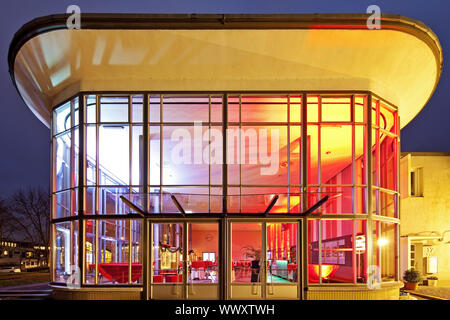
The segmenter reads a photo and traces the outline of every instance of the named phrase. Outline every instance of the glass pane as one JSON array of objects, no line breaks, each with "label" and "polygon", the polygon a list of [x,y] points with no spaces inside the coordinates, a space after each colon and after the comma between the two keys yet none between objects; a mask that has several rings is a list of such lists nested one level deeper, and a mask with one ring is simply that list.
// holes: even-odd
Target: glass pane
[{"label": "glass pane", "polygon": [[132,249],[131,259],[132,265],[132,271],[131,282],[136,284],[138,283],[142,283],[142,223],[144,222],[137,220],[131,220],[132,234],[132,239],[131,237]]},{"label": "glass pane", "polygon": [[74,136],[73,134],[74,140],[74,152],[72,162],[72,170],[73,184],[76,188],[77,187],[79,183],[79,148],[79,131],[78,127],[75,127],[73,133],[74,131]]},{"label": "glass pane", "polygon": [[96,223],[95,220],[86,220],[85,225],[85,283],[91,284],[95,284],[95,227]]},{"label": "glass pane", "polygon": [[396,138],[391,137],[381,133],[380,140],[380,187],[384,188],[397,191],[397,161],[398,157],[397,150],[398,143]]},{"label": "glass pane", "polygon": [[218,283],[218,265],[219,261],[218,250],[218,223],[193,223],[189,225],[189,237],[188,250],[189,254],[188,261],[188,283]]},{"label": "glass pane", "polygon": [[308,247],[308,283],[319,283],[319,219],[311,219],[307,221]]},{"label": "glass pane", "polygon": [[326,126],[324,124],[321,128],[321,181],[325,184],[352,184],[352,127],[348,125],[338,126]]},{"label": "glass pane", "polygon": [[227,112],[228,122],[239,122],[240,116],[239,112],[240,96],[228,96],[228,108]]},{"label": "glass pane", "polygon": [[73,110],[74,122],[74,126],[78,126],[80,124],[79,121],[79,108],[78,97],[75,97],[73,100]]},{"label": "glass pane", "polygon": [[223,111],[222,110],[223,96],[219,95],[221,96],[211,96],[211,122],[222,122],[222,115]]},{"label": "glass pane", "polygon": [[87,185],[94,185],[96,182],[96,148],[97,144],[96,135],[96,125],[88,125],[86,128],[86,181]]},{"label": "glass pane", "polygon": [[191,185],[208,184],[209,178],[209,168],[205,154],[208,155],[208,141],[203,139],[208,127],[204,126],[166,126],[163,130],[163,185]]},{"label": "glass pane", "polygon": [[179,213],[180,211],[175,204],[171,197],[172,194],[187,214],[192,213],[208,213],[209,211],[208,203],[209,199],[209,191],[208,187],[189,187],[167,188],[167,187],[163,189],[163,198],[162,196],[163,204],[163,213]]},{"label": "glass pane", "polygon": [[57,218],[70,217],[71,215],[71,209],[70,205],[71,195],[71,191],[69,190],[67,191],[60,192],[53,194],[53,198],[55,202],[55,208],[54,217]]},{"label": "glass pane", "polygon": [[206,95],[196,96],[163,95],[163,122],[209,122],[209,96]]},{"label": "glass pane", "polygon": [[381,228],[380,233],[380,237],[376,243],[380,250],[381,266],[381,277],[383,282],[391,281],[395,281],[396,277],[396,242],[397,240],[396,235],[396,231],[397,225],[393,223],[380,222]]},{"label": "glass pane", "polygon": [[356,275],[356,283],[367,283],[367,267],[368,263],[367,258],[367,225],[366,220],[355,220],[355,238],[354,243],[355,253]]},{"label": "glass pane", "polygon": [[319,154],[318,131],[318,125],[308,125],[307,132],[307,148],[306,152],[307,158],[307,184],[318,184],[319,174]]},{"label": "glass pane", "polygon": [[291,126],[290,129],[290,138],[289,136],[290,141],[289,148],[290,156],[289,163],[287,160],[283,161],[280,161],[280,168],[283,168],[289,166],[290,173],[289,178],[291,186],[293,184],[298,185],[302,184],[301,177],[301,126]]},{"label": "glass pane", "polygon": [[267,223],[266,227],[267,245],[267,255],[266,255],[268,267],[267,277],[267,283],[282,283],[297,282],[297,249],[297,223]]},{"label": "glass pane", "polygon": [[380,105],[380,122],[381,128],[386,130],[392,133],[397,134],[397,112],[390,109],[393,108],[383,102],[381,102]]},{"label": "glass pane", "polygon": [[160,183],[160,142],[161,137],[160,134],[160,126],[150,126],[149,129],[149,179],[150,185],[159,185]]},{"label": "glass pane", "polygon": [[54,130],[54,134],[57,134],[71,128],[71,102],[69,101],[67,102],[61,106],[55,109],[54,116],[54,121],[53,126]]},{"label": "glass pane", "polygon": [[290,106],[289,109],[290,109],[289,114],[290,119],[289,120],[292,124],[292,122],[299,123],[301,120],[301,96],[290,96],[289,99]]},{"label": "glass pane", "polygon": [[86,189],[85,187],[85,214],[94,214],[96,213],[95,204],[95,198],[96,188],[91,187],[87,187]]},{"label": "glass pane", "polygon": [[55,147],[55,160],[56,164],[55,168],[56,190],[61,190],[65,189],[70,188],[71,184],[70,177],[71,167],[70,169],[71,159],[71,136],[70,131],[66,133],[61,135],[54,139]]},{"label": "glass pane", "polygon": [[239,132],[240,128],[237,126],[229,126],[227,136],[227,158],[228,180],[228,184],[240,184],[241,179],[240,174],[241,167],[240,166],[241,151],[240,144],[240,136]]},{"label": "glass pane", "polygon": [[262,227],[261,223],[231,223],[232,267],[231,281],[234,283],[253,283],[261,281],[260,276],[261,250],[262,248],[261,238],[262,234]]},{"label": "glass pane", "polygon": [[86,123],[95,123],[97,122],[96,115],[96,96],[94,95],[87,95],[89,96],[85,96],[86,102],[85,100],[86,106]]},{"label": "glass pane", "polygon": [[54,273],[53,278],[55,282],[60,282],[65,283],[72,273],[74,264],[72,252],[72,248],[77,244],[72,244],[71,226],[71,222],[64,222],[62,223],[58,223],[54,225],[55,239],[54,248],[55,260],[53,264],[54,269]]},{"label": "glass pane", "polygon": [[312,206],[324,197],[328,195],[329,197],[328,201],[323,204],[317,211],[326,214],[349,214],[353,213],[353,187],[340,187],[328,186],[326,187],[322,187],[320,193],[313,194],[313,197],[309,197],[311,201],[307,204],[310,208]]},{"label": "glass pane", "polygon": [[[271,203],[274,197],[278,195],[278,199],[275,204],[270,211],[270,213],[288,213],[287,202],[288,204],[287,195],[287,187],[276,187],[269,186],[265,187],[241,187],[241,208],[240,213],[264,213]],[[228,195],[232,197],[237,195]]]},{"label": "glass pane", "polygon": [[379,100],[373,97],[372,100],[372,115],[371,113],[372,121],[372,125],[377,126],[379,126],[381,123],[381,127],[384,128],[385,124],[384,122],[383,124],[383,119],[381,119],[377,116],[379,111]]},{"label": "glass pane", "polygon": [[129,185],[129,178],[130,174],[129,169],[129,142],[129,127],[126,125],[101,125],[99,132],[99,172],[100,184],[105,185]]},{"label": "glass pane", "polygon": [[319,97],[317,96],[307,96],[307,121],[310,122],[318,122],[318,107]]},{"label": "glass pane", "polygon": [[322,121],[351,121],[351,97],[346,97],[340,96],[342,97],[336,96],[338,97],[322,97],[321,101],[322,101],[321,107],[322,113]]},{"label": "glass pane", "polygon": [[128,122],[128,96],[123,97],[100,97],[100,122]]},{"label": "glass pane", "polygon": [[175,224],[164,223],[160,224],[153,224],[153,276],[152,283],[182,283],[183,281],[183,233],[183,228],[182,224]]},{"label": "glass pane", "polygon": [[132,98],[132,122],[143,122],[143,96],[141,95],[133,95]]},{"label": "glass pane", "polygon": [[287,96],[241,96],[241,122],[287,122],[287,103],[288,99]]},{"label": "glass pane", "polygon": [[160,117],[160,113],[161,105],[160,95],[151,95],[149,99],[149,122],[159,122],[161,121]]},{"label": "glass pane", "polygon": [[130,209],[120,198],[122,195],[128,198],[128,188],[118,188],[110,187],[108,188],[99,188],[99,214],[126,214],[130,212]]},{"label": "glass pane", "polygon": [[380,203],[380,214],[384,216],[391,217],[396,217],[397,199],[397,195],[388,193],[387,192],[379,191]]},{"label": "glass pane", "polygon": [[366,142],[367,138],[366,131],[366,126],[356,125],[355,128],[355,175],[354,180],[355,178],[355,184],[366,184],[366,173],[365,169],[366,157],[366,147],[367,143]]},{"label": "glass pane", "polygon": [[142,126],[133,126],[132,131],[132,171],[131,184],[136,185],[143,185],[143,164],[144,166],[143,159],[143,149],[144,143],[143,130]]},{"label": "glass pane", "polygon": [[[234,149],[234,154],[238,155],[240,150],[240,159],[236,157],[241,165],[242,184],[258,185],[267,184],[268,178],[271,184],[278,184],[287,185],[288,170],[287,165],[281,166],[279,165],[287,162],[287,127],[283,126],[265,126],[255,127],[243,126],[241,131],[235,134],[240,135],[240,145],[236,145]],[[231,144],[233,139],[226,142]]]},{"label": "glass pane", "polygon": [[99,226],[98,251],[99,256],[98,259],[98,283],[103,284],[128,284],[129,266],[129,234],[130,220],[99,220],[98,225]]},{"label": "glass pane", "polygon": [[353,220],[321,220],[321,227],[322,243],[321,251],[322,255],[321,268],[321,273],[322,283],[352,283],[354,279],[353,248],[353,232],[354,224]]},{"label": "glass pane", "polygon": [[355,187],[354,190],[354,194],[355,208],[354,213],[360,214],[364,213],[368,213],[366,205],[367,201],[367,195],[366,197],[367,188],[361,187]]},{"label": "glass pane", "polygon": [[367,97],[365,96],[355,96],[355,113],[354,118],[355,116],[355,122],[362,122],[366,123],[367,121]]}]

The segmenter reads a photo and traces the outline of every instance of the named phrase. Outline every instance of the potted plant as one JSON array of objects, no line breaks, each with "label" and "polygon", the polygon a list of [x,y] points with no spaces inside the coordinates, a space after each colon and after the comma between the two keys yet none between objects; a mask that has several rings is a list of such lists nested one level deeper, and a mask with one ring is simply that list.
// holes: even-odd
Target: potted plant
[{"label": "potted plant", "polygon": [[412,268],[410,269],[409,269],[404,272],[403,279],[406,283],[405,285],[405,289],[410,290],[416,290],[418,286],[418,283],[421,282],[422,278],[421,272],[413,268]]},{"label": "potted plant", "polygon": [[428,282],[428,286],[435,286],[433,287],[437,286],[438,278],[439,277],[433,276],[427,278]]}]

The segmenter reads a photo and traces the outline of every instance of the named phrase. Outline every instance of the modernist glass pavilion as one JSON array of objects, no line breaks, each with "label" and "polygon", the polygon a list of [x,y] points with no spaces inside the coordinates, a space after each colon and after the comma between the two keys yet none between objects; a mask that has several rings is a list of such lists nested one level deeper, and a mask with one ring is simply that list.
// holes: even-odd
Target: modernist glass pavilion
[{"label": "modernist glass pavilion", "polygon": [[[383,299],[395,297],[401,284],[398,269],[400,128],[410,121],[426,102],[438,82],[442,60],[441,49],[433,32],[418,22],[399,16],[383,16],[383,30],[366,30],[365,15],[282,16],[196,15],[86,15],[82,19],[82,30],[68,30],[60,27],[65,15],[37,19],[21,29],[11,44],[10,61],[13,79],[25,102],[42,121],[51,127],[52,155],[52,283],[57,297],[67,299]],[[80,288],[70,285],[74,269],[80,277]],[[411,56],[405,57],[397,43],[407,44]],[[395,37],[396,45],[385,42],[387,37]],[[409,69],[419,58],[421,67]],[[378,60],[376,68],[366,64]],[[374,279],[381,283],[375,291]],[[114,17],[117,25],[107,23]],[[270,43],[278,38],[276,48]]]}]

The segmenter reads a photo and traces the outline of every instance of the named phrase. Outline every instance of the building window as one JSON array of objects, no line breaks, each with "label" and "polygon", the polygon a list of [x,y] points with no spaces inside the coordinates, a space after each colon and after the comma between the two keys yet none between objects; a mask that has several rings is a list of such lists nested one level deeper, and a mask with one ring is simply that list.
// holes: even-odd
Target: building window
[{"label": "building window", "polygon": [[414,168],[410,173],[410,179],[411,187],[410,185],[411,195],[413,197],[423,197],[423,168]]}]

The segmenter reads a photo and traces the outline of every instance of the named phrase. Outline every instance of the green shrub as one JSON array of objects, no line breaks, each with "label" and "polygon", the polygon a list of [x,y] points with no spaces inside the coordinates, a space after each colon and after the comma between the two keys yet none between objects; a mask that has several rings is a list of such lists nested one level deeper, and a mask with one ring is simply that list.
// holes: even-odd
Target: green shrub
[{"label": "green shrub", "polygon": [[412,268],[405,271],[403,277],[404,281],[412,283],[417,283],[421,282],[422,278],[421,272],[413,268]]}]

